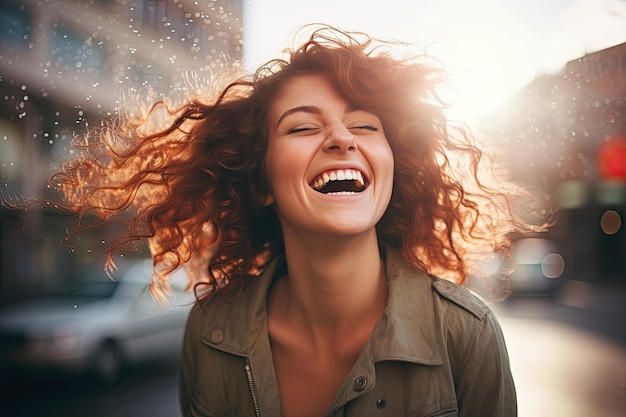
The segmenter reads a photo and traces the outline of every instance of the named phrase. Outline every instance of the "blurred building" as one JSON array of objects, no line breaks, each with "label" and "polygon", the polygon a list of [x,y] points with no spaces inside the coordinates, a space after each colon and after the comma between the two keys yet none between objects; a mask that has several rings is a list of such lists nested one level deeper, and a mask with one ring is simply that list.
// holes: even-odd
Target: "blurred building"
[{"label": "blurred building", "polygon": [[509,164],[514,179],[529,185],[543,202],[545,212],[555,210],[557,222],[548,235],[562,244],[568,254],[567,276],[574,279],[595,282],[626,282],[626,43],[579,58],[568,63],[560,74],[538,77],[485,121],[485,131],[512,155]]},{"label": "blurred building", "polygon": [[[209,76],[224,64],[242,58],[242,0],[18,0],[0,0],[0,194],[4,201],[18,200],[24,196],[40,197],[46,193],[46,186],[53,164],[68,150],[72,136],[115,115],[123,101],[140,97],[157,98],[161,95],[184,95],[188,85]],[[67,246],[58,244],[76,220],[49,210],[28,213],[11,211],[0,205],[0,293],[5,296],[61,283],[79,269],[79,262],[101,261],[107,239],[107,230],[81,234]]]}]

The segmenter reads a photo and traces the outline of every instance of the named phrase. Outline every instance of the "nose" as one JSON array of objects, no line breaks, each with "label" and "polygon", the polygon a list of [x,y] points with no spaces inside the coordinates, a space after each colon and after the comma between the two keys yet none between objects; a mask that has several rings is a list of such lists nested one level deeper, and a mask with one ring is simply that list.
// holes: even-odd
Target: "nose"
[{"label": "nose", "polygon": [[357,151],[357,144],[353,134],[341,122],[328,127],[328,134],[324,143],[324,150],[329,151],[339,151],[343,152],[350,151]]}]

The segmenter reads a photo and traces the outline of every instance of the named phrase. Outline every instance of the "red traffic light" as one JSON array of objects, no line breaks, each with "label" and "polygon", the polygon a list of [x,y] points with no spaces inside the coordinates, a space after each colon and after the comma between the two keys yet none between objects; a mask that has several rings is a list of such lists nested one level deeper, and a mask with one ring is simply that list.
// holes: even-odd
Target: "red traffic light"
[{"label": "red traffic light", "polygon": [[626,138],[621,134],[611,136],[611,137],[606,141],[600,145],[598,152],[598,171],[600,178],[607,180],[617,180],[626,181]]}]

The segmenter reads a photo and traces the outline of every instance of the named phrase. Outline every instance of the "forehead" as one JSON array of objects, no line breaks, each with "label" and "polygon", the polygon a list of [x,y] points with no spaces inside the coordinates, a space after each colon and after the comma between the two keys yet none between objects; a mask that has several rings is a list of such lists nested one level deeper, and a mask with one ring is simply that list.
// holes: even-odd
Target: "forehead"
[{"label": "forehead", "polygon": [[341,98],[330,82],[327,76],[320,74],[307,74],[295,76],[287,80],[280,90],[270,108],[269,114],[270,120],[277,120],[283,112],[296,107],[305,105],[328,106],[335,103],[345,107],[345,100]]},{"label": "forehead", "polygon": [[298,95],[300,92],[309,93],[318,89],[330,90],[334,93],[334,89],[327,75],[319,74],[303,74],[291,77],[287,79],[282,87],[279,91],[276,101]]}]

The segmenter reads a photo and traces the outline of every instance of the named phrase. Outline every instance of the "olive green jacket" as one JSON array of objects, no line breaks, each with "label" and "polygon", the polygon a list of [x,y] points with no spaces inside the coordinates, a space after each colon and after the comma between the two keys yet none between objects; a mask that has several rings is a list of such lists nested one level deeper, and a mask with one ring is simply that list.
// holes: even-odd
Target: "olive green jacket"
[{"label": "olive green jacket", "polygon": [[[388,283],[388,303],[385,311],[345,381],[338,392],[326,416],[412,416],[513,417],[517,415],[516,396],[505,345],[499,324],[490,309],[465,289],[446,281],[436,279],[406,266],[397,251],[388,249],[386,257],[386,272]],[[183,416],[250,416],[277,417],[281,415],[277,386],[268,334],[266,302],[268,291],[282,261],[274,260],[260,277],[247,286],[235,302],[227,303],[220,297],[215,297],[208,303],[193,308],[187,322],[180,373],[180,404]]]}]

